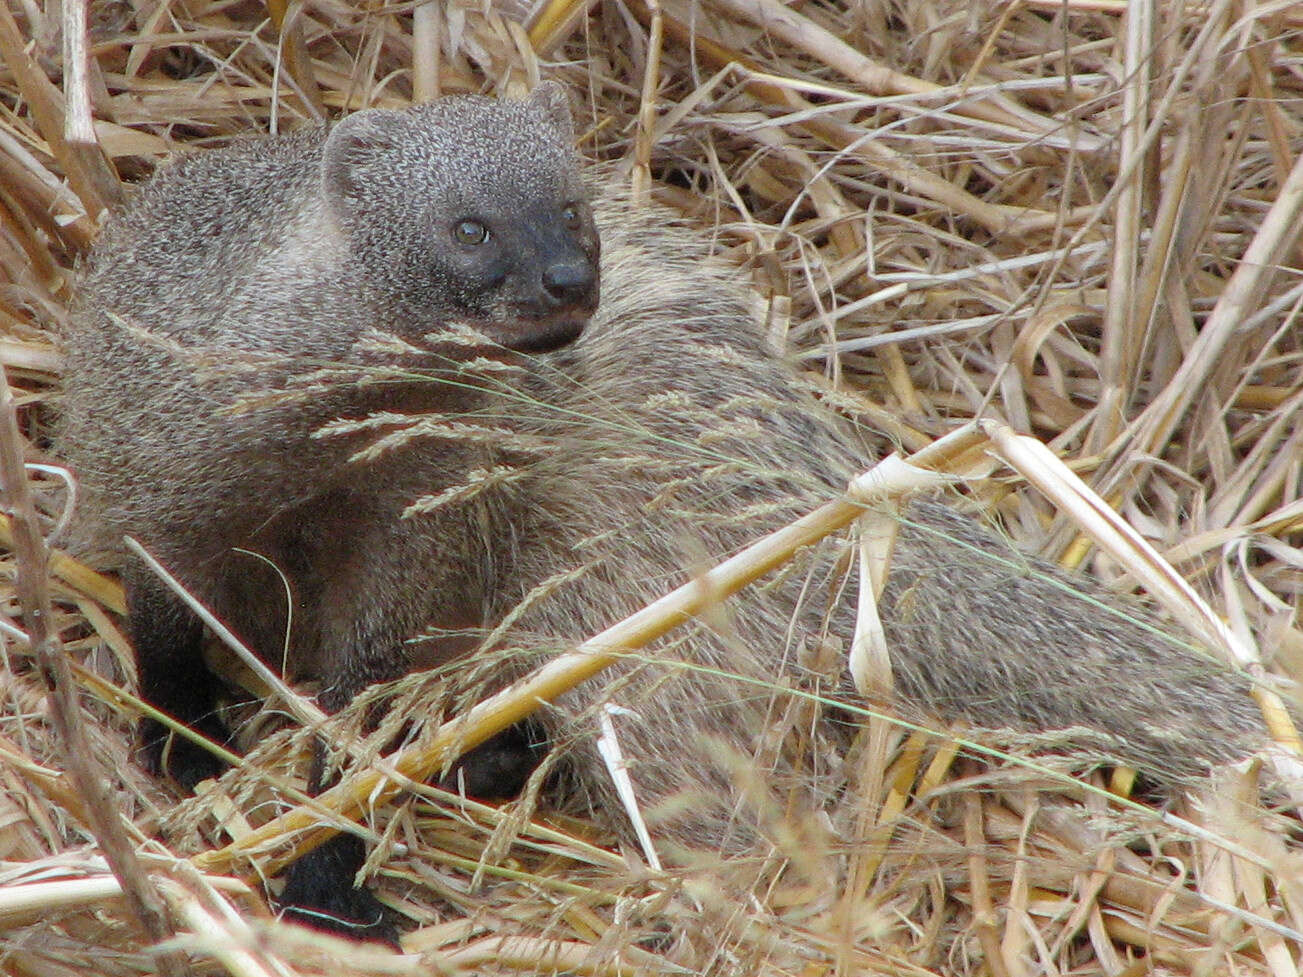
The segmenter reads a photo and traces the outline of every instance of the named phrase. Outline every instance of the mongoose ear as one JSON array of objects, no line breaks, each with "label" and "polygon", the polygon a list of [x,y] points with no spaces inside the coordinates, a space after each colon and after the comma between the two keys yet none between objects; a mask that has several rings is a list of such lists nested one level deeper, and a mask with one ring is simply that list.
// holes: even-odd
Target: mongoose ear
[{"label": "mongoose ear", "polygon": [[532,90],[528,97],[528,102],[541,110],[549,120],[566,134],[570,143],[574,141],[574,125],[569,98],[566,91],[562,85],[553,81],[543,81]]},{"label": "mongoose ear", "polygon": [[365,174],[377,156],[396,145],[403,137],[406,127],[406,118],[402,113],[389,110],[371,109],[353,113],[336,124],[328,136],[323,149],[322,178],[328,197],[337,199],[353,197],[357,188],[365,180]]}]

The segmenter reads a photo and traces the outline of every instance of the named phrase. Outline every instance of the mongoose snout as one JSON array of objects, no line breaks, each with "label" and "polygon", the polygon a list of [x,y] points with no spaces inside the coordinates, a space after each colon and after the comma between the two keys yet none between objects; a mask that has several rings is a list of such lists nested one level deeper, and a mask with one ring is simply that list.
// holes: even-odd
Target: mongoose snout
[{"label": "mongoose snout", "polygon": [[[503,345],[520,352],[545,353],[569,344],[580,336],[589,318],[597,311],[600,293],[599,246],[597,233],[588,234],[592,219],[586,204],[564,207],[557,221],[550,215],[531,215],[516,229],[522,239],[516,248],[517,284],[508,292],[517,298],[515,302],[508,302],[498,338]],[[519,255],[536,254],[538,261],[522,261]]]}]

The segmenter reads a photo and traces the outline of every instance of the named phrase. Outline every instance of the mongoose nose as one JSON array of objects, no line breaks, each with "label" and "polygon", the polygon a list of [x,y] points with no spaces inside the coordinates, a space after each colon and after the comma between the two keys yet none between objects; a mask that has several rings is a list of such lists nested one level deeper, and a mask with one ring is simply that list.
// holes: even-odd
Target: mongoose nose
[{"label": "mongoose nose", "polygon": [[545,269],[542,275],[542,286],[549,299],[559,306],[582,306],[592,303],[597,281],[597,271],[592,262],[585,260],[573,260],[553,264]]}]

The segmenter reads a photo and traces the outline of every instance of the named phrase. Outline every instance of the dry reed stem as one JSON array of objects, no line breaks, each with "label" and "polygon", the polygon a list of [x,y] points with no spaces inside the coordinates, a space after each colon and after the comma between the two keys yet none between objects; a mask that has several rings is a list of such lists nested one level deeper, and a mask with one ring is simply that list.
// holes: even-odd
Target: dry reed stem
[{"label": "dry reed stem", "polygon": [[1285,184],[1281,188],[1190,350],[1170,382],[1132,426],[1130,436],[1151,451],[1169,439],[1198,393],[1209,382],[1222,354],[1235,332],[1259,304],[1278,268],[1278,256],[1291,252],[1301,230],[1300,216],[1303,212],[1303,156],[1299,156]]},{"label": "dry reed stem", "polygon": [[596,0],[549,0],[536,15],[529,31],[529,41],[541,57],[550,57],[558,46],[566,40],[578,27]]},{"label": "dry reed stem", "polygon": [[660,7],[659,0],[647,0],[650,22],[650,30],[644,68],[635,142],[634,161],[632,177],[632,200],[638,203],[645,203],[649,200],[651,176],[650,165],[656,107],[655,96],[660,80],[660,63],[664,32],[664,22]]},{"label": "dry reed stem", "polygon": [[1141,0],[1129,5],[1124,23],[1126,32],[1124,68],[1127,80],[1123,90],[1122,117],[1119,145],[1119,165],[1130,177],[1116,199],[1112,264],[1100,362],[1101,397],[1090,444],[1096,450],[1113,440],[1122,424],[1125,408],[1122,398],[1133,388],[1144,331],[1136,317],[1136,280],[1140,265],[1139,248],[1146,178],[1143,135],[1149,117],[1152,53],[1154,48],[1156,11],[1151,0]]},{"label": "dry reed stem", "polygon": [[[125,599],[121,585],[117,581],[94,570],[67,554],[52,549],[49,555],[49,572],[75,589],[88,596],[104,607],[118,614],[125,614]],[[12,520],[7,516],[0,515],[0,545],[12,548],[13,544]]]},{"label": "dry reed stem", "polygon": [[413,101],[418,103],[434,100],[440,93],[439,71],[440,63],[441,21],[435,0],[427,0],[414,6],[412,39],[413,53]]},{"label": "dry reed stem", "polygon": [[107,207],[121,202],[121,185],[94,144],[90,145],[91,152],[86,154],[64,137],[64,107],[62,97],[29,56],[24,37],[7,6],[0,8],[0,54],[15,76],[41,133],[60,162],[77,195],[88,213],[94,218]]},{"label": "dry reed stem", "polygon": [[[288,71],[314,119],[322,120],[326,119],[326,108],[307,54],[301,15],[304,8],[300,4],[291,12],[290,0],[268,0],[267,6],[272,22],[279,34],[280,49],[284,70]],[[278,68],[282,62],[278,60]]]},{"label": "dry reed stem", "polygon": [[[17,564],[15,586],[23,621],[49,696],[51,714],[62,741],[66,763],[73,782],[84,801],[83,811],[127,899],[128,906],[150,942],[159,944],[175,933],[162,901],[140,863],[108,789],[104,768],[96,760],[83,726],[82,710],[76,694],[69,665],[64,655],[56,632],[51,631],[53,611],[48,588],[48,556],[27,482],[17,417],[8,381],[0,373],[0,481],[7,504],[13,512],[14,548]],[[171,951],[158,951],[155,959],[164,977],[182,977],[190,972],[183,958]]]},{"label": "dry reed stem", "polygon": [[998,939],[995,908],[990,891],[989,879],[982,841],[985,837],[981,807],[982,802],[978,794],[970,793],[965,799],[965,818],[964,823],[965,839],[970,848],[969,863],[969,873],[973,901],[974,923],[989,966],[994,977],[1011,977],[1003,950]]},{"label": "dry reed stem", "polygon": [[[122,895],[122,887],[118,879],[110,875],[10,885],[0,889],[0,919],[10,920],[34,913],[51,913],[82,905],[95,904]],[[224,876],[211,876],[205,881],[232,895],[252,895],[251,890],[240,881]]]},{"label": "dry reed stem", "polygon": [[[775,0],[720,0],[721,7],[755,23],[823,63],[836,69],[858,84],[862,90],[877,95],[916,95],[931,100],[942,93],[941,86],[919,80],[879,64],[852,48],[826,29]],[[996,96],[988,100],[960,107],[960,112],[970,112],[977,118],[1025,131],[1030,135],[1042,134],[1054,128],[1052,124]]]}]

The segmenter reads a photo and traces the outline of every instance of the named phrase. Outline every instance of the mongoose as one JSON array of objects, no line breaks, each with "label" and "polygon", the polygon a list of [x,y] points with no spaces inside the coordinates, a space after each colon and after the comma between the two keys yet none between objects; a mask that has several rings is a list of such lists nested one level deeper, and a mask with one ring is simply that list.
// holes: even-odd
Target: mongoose
[{"label": "mongoose", "polygon": [[[324,423],[385,410],[436,409],[445,402],[472,403],[477,380],[466,364],[508,369],[512,360],[573,342],[599,300],[599,243],[581,177],[566,94],[545,83],[520,102],[465,96],[403,111],[360,111],[338,124],[183,158],[158,173],[109,225],[91,256],[70,331],[62,442],[79,475],[93,536],[110,548],[132,533],[270,661],[280,665],[288,628],[294,672],[325,676],[322,705],[333,712],[373,681],[395,678],[407,668],[404,641],[431,618],[455,617],[476,603],[480,572],[469,542],[400,517],[409,502],[467,467],[450,456],[469,449],[426,441],[419,452],[395,452],[360,470],[348,464],[359,440],[313,438]],[[143,697],[220,741],[224,734],[212,715],[216,683],[203,665],[199,620],[134,561],[125,564],[130,629]],[[186,788],[219,770],[211,754],[179,740],[168,747],[166,767]],[[162,727],[146,722],[143,731],[148,762],[164,763]],[[343,364],[352,372],[313,384],[314,372]],[[437,580],[418,568],[443,564],[448,572]]]},{"label": "mongoose", "polygon": [[[703,243],[656,212],[636,211],[600,181],[592,205],[601,236],[601,301],[581,332],[596,295],[595,243],[554,91],[517,104],[454,100],[416,111],[412,141],[385,143],[399,163],[353,170],[344,199],[380,199],[380,210],[351,210],[373,260],[341,261],[342,233],[321,216],[340,139],[365,156],[371,125],[359,122],[198,157],[163,171],[108,231],[92,262],[69,349],[65,442],[106,543],[127,531],[145,542],[269,660],[280,661],[287,616],[272,562],[294,590],[291,658],[328,681],[322,704],[337,710],[363,685],[406,668],[404,639],[430,628],[480,627],[485,646],[457,666],[493,688],[686,580],[691,567],[712,563],[839,492],[870,460],[860,437],[815,400],[793,368],[767,346],[743,288],[707,260]],[[1177,784],[1266,740],[1245,678],[1161,637],[1104,590],[1024,555],[938,501],[919,501],[905,512],[882,605],[900,706],[916,714],[1028,731],[1086,728],[1093,749]],[[615,720],[638,794],[666,848],[744,850],[766,835],[768,806],[755,787],[784,792],[777,809],[833,810],[850,777],[843,759],[855,728],[844,712],[799,710],[775,690],[791,687],[855,703],[841,669],[817,665],[821,649],[849,647],[854,615],[837,542],[828,542],[746,595],[537,715],[540,728],[594,814],[622,827],[621,808],[596,747],[593,708],[609,698],[630,709]],[[390,203],[391,187],[429,163],[429,210],[458,222],[487,201],[553,228],[546,247],[516,236],[500,260],[538,271],[561,253],[568,295],[559,318],[512,313],[496,320],[466,312],[480,298],[421,275],[432,247],[421,196]],[[205,730],[208,695],[189,697],[161,669],[196,687],[198,626],[154,582],[130,568],[131,623],[145,694]],[[366,922],[374,906],[350,886],[363,850],[346,838],[316,851],[288,888],[290,901]],[[426,338],[464,316],[484,337],[459,354]],[[412,350],[361,342],[373,327],[410,341]],[[520,322],[543,322],[548,341],[520,340]],[[503,160],[521,160],[535,176],[505,180]],[[182,780],[212,770],[200,757],[184,756]],[[328,420],[370,417],[372,425],[323,429]],[[447,179],[466,210],[444,207]],[[520,352],[490,356],[493,340]],[[340,363],[378,369],[352,376]],[[384,449],[356,454],[372,438]]]}]

